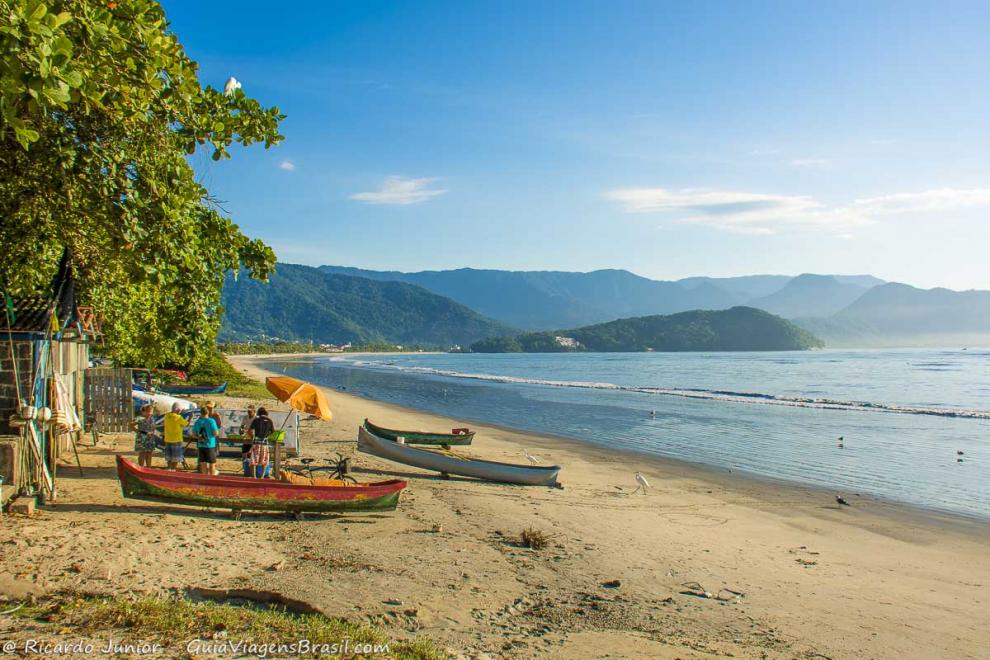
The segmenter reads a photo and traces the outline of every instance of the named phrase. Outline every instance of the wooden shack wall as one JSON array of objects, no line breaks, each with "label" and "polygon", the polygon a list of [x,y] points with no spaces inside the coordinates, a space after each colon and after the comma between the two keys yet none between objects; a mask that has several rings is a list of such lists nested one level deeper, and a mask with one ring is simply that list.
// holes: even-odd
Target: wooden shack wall
[{"label": "wooden shack wall", "polygon": [[[11,427],[8,423],[9,418],[18,408],[17,385],[19,380],[21,396],[27,401],[31,401],[33,389],[33,376],[36,342],[31,340],[15,340],[11,343],[4,340],[4,345],[0,351],[0,435],[10,434],[19,435],[21,430]],[[14,361],[11,360],[11,346],[13,347]],[[15,364],[17,377],[15,382]]]},{"label": "wooden shack wall", "polygon": [[77,413],[82,424],[86,426],[85,413],[84,386],[85,372],[89,364],[89,344],[84,342],[54,342],[52,349],[52,364],[54,372],[60,374],[68,392],[69,398]]}]

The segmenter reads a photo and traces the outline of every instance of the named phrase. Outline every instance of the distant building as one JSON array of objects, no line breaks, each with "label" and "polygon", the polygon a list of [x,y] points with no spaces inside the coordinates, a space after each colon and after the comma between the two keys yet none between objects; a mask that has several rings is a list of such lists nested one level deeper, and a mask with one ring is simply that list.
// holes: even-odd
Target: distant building
[{"label": "distant building", "polygon": [[576,339],[571,337],[555,336],[554,339],[557,344],[565,348],[578,348],[582,345]]}]

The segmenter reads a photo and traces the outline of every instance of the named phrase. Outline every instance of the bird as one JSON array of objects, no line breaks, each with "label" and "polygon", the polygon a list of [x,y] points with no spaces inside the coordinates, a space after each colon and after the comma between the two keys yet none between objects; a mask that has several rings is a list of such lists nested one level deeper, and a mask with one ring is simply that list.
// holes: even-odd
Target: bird
[{"label": "bird", "polygon": [[836,502],[840,505],[846,506],[850,506],[848,502],[840,495],[837,495],[835,498]]},{"label": "bird", "polygon": [[650,417],[653,418],[656,416],[656,412],[655,410],[651,410],[650,413]]},{"label": "bird", "polygon": [[838,444],[837,445],[839,449],[844,448],[844,436],[839,436],[838,440]]},{"label": "bird", "polygon": [[641,472],[635,472],[635,479],[638,484],[638,486],[635,492],[642,490],[645,495],[647,490],[650,486],[649,483]]},{"label": "bird", "polygon": [[225,96],[232,96],[236,90],[242,88],[241,82],[236,79],[235,77],[231,76],[226,82],[224,89]]},{"label": "bird", "polygon": [[962,456],[964,455],[964,451],[960,450],[957,450],[956,453],[958,456]]},{"label": "bird", "polygon": [[540,459],[530,454],[525,447],[523,451],[525,456],[531,464],[536,464],[540,462]]}]

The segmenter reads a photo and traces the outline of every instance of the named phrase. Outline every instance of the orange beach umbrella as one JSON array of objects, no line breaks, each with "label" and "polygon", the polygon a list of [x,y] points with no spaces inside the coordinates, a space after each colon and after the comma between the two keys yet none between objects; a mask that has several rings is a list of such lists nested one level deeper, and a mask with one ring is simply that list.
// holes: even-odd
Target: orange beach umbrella
[{"label": "orange beach umbrella", "polygon": [[266,377],[266,388],[281,401],[298,411],[318,416],[322,420],[329,421],[333,418],[328,400],[321,389],[307,382],[286,376]]}]

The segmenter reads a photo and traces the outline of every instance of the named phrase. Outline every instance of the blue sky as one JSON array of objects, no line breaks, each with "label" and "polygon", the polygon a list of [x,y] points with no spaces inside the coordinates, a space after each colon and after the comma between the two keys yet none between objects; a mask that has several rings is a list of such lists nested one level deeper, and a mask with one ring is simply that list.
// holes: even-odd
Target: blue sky
[{"label": "blue sky", "polygon": [[294,2],[165,0],[167,15],[189,54],[201,64],[201,81],[219,87],[233,74],[247,93],[287,113],[284,144],[267,151],[254,146],[219,164],[196,155],[197,172],[247,233],[272,243],[282,261],[406,270],[462,267],[579,270],[615,267],[662,279],[699,275],[822,272],[871,274],[927,287],[990,288],[990,23],[990,3],[852,2]]}]

